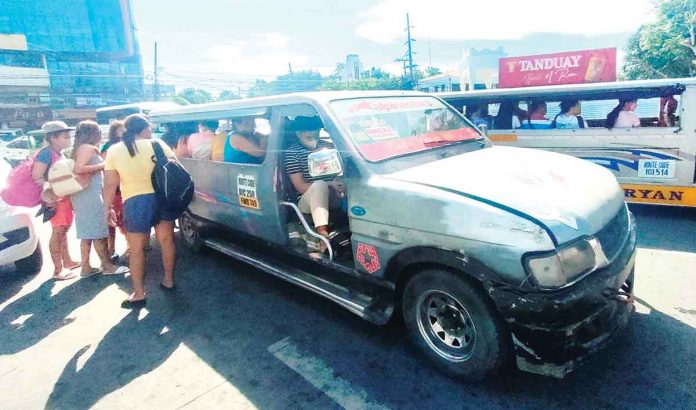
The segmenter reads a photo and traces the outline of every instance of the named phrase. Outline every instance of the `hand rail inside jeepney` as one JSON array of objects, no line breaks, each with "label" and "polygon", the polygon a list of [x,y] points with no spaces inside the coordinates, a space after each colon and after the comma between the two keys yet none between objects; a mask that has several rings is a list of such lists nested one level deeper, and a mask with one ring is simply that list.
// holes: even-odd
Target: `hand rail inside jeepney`
[{"label": "hand rail inside jeepney", "polygon": [[329,254],[329,260],[333,260],[333,253],[331,245],[329,239],[315,232],[311,229],[303,215],[299,209],[296,204],[289,202],[281,201],[280,205],[288,206],[292,208],[295,212],[299,218],[301,223],[307,232],[312,236],[316,238],[321,240],[327,247]]}]

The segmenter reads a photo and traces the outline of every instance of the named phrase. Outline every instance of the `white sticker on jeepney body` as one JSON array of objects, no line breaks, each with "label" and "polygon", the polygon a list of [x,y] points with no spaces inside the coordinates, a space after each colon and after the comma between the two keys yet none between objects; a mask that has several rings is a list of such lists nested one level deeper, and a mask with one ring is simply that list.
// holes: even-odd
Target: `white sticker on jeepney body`
[{"label": "white sticker on jeepney body", "polygon": [[638,166],[638,177],[645,178],[674,178],[676,173],[676,160],[654,159],[640,159]]},{"label": "white sticker on jeepney body", "polygon": [[240,174],[237,177],[237,190],[240,206],[253,209],[258,209],[260,208],[257,196],[257,188],[255,176]]}]

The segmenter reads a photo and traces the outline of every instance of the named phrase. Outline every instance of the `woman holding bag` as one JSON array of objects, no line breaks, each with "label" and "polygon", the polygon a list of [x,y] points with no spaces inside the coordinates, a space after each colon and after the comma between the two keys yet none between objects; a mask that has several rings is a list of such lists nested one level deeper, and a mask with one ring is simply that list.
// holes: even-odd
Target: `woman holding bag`
[{"label": "woman holding bag", "polygon": [[[49,242],[49,249],[54,267],[53,280],[65,280],[75,278],[74,273],[64,271],[64,269],[73,270],[81,265],[77,262],[73,261],[68,250],[67,232],[72,224],[73,218],[73,209],[69,198],[61,198],[51,205],[51,209],[55,212],[50,221],[53,228]],[[49,168],[56,161],[62,157],[62,151],[70,146],[71,140],[71,128],[61,121],[49,121],[42,126],[42,130],[46,133],[45,138],[47,145],[36,154],[32,167],[32,178],[35,184],[42,188],[47,181]]]},{"label": "woman holding bag", "polygon": [[[174,240],[174,221],[178,215],[172,215],[158,207],[151,176],[155,165],[153,161],[154,152],[151,130],[149,120],[142,114],[131,114],[125,120],[126,131],[122,141],[109,148],[105,161],[104,214],[114,218],[111,206],[116,190],[120,186],[123,199],[123,210],[124,224],[127,231],[127,240],[131,250],[129,262],[134,291],[120,306],[126,309],[138,309],[146,306],[146,295],[144,283],[145,255],[144,250],[149,243],[151,228],[155,227],[155,234],[161,248],[164,276],[159,286],[166,291],[174,290],[175,245]],[[159,144],[167,157],[175,158],[173,151],[165,143],[153,142]]]},{"label": "woman holding bag", "polygon": [[75,141],[72,154],[72,158],[75,162],[74,172],[80,182],[85,188],[71,196],[75,217],[76,233],[81,242],[81,277],[88,277],[100,272],[98,268],[92,268],[89,261],[91,248],[93,245],[101,262],[104,275],[128,273],[128,268],[111,263],[108,247],[108,224],[103,212],[104,204],[102,196],[104,163],[103,163],[97,146],[101,139],[101,132],[97,123],[92,121],[82,121],[77,126],[75,132]]}]

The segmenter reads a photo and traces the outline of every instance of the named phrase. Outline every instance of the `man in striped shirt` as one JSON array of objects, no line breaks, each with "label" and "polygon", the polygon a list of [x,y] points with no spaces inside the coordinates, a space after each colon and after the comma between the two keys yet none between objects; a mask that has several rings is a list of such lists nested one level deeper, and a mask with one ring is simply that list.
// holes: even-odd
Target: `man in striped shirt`
[{"label": "man in striped shirt", "polygon": [[[298,198],[298,205],[302,213],[311,213],[314,225],[318,234],[328,237],[329,208],[340,208],[340,200],[345,191],[344,185],[336,181],[326,181],[333,176],[319,177],[312,177],[309,172],[308,157],[314,150],[321,147],[319,133],[324,126],[318,116],[309,117],[297,116],[293,123],[293,130],[297,141],[288,148],[284,156],[284,167]],[[322,252],[325,246],[322,242]]]}]

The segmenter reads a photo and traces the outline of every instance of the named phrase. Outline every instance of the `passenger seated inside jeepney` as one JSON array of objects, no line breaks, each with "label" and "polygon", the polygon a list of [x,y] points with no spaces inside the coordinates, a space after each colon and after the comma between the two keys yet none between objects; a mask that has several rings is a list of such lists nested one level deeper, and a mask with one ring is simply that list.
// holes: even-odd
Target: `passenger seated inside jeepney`
[{"label": "passenger seated inside jeepney", "polygon": [[519,109],[517,101],[505,101],[500,104],[498,112],[493,122],[494,129],[504,129],[502,130],[520,128],[521,123],[518,116],[524,112],[526,114],[523,110]]},{"label": "passenger seated inside jeepney", "polygon": [[[341,200],[345,193],[345,187],[341,182],[328,180],[333,176],[323,177],[312,177],[309,172],[308,155],[317,149],[325,147],[326,142],[320,140],[320,130],[324,127],[321,119],[317,116],[310,117],[304,116],[297,116],[292,123],[292,127],[294,142],[288,148],[284,154],[284,169],[289,178],[295,194],[295,199],[301,212],[305,214],[311,214],[314,225],[318,234],[328,238],[329,208],[339,209],[341,205]],[[320,251],[326,252],[326,246],[322,241]]]},{"label": "passenger seated inside jeepney", "polygon": [[211,156],[211,144],[218,126],[218,120],[209,120],[198,123],[198,132],[191,134],[187,141],[188,154],[190,158],[205,160],[210,160]]},{"label": "passenger seated inside jeepney", "polygon": [[678,102],[672,94],[668,96],[664,96],[660,98],[660,112],[658,120],[658,126],[663,127],[674,127],[678,126],[676,113],[678,106]]},{"label": "passenger seated inside jeepney", "polygon": [[478,105],[473,104],[466,106],[466,117],[472,121],[474,125],[479,126],[491,127],[491,118],[488,112],[488,104],[484,104]]},{"label": "passenger seated inside jeepney", "polygon": [[551,121],[546,117],[547,111],[547,104],[543,101],[535,100],[537,101],[531,101],[528,105],[528,115],[522,120],[521,127],[523,129],[551,129]]},{"label": "passenger seated inside jeepney", "polygon": [[223,158],[225,162],[249,164],[260,164],[264,162],[268,144],[268,136],[257,132],[256,127],[256,118],[252,116],[236,117],[231,120],[232,126],[232,131],[228,134],[223,153]]}]

